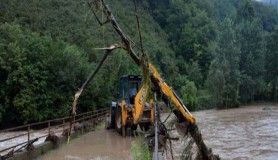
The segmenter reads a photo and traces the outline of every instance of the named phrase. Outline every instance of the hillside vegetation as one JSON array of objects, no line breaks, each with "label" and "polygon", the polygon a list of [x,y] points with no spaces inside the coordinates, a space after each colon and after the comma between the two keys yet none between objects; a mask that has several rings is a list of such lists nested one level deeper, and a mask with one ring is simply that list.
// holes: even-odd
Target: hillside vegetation
[{"label": "hillside vegetation", "polygon": [[[222,108],[236,107],[241,103],[249,103],[257,101],[277,101],[278,79],[278,27],[278,13],[276,9],[251,0],[144,0],[139,3],[139,11],[144,47],[150,59],[159,69],[166,80],[178,93],[184,100],[190,110],[202,109],[215,107]],[[97,23],[87,4],[89,0],[44,0],[1,0],[0,5],[0,121],[2,127],[48,119],[68,115],[75,91],[82,85],[90,71],[94,69],[104,52],[93,49],[116,43],[119,39],[109,24],[101,27]],[[124,51],[117,50],[110,56],[97,76],[81,98],[78,111],[82,112],[98,108],[109,106],[111,101],[117,99],[119,77],[125,74],[142,74]],[[123,0],[116,1],[106,0],[123,29],[135,43],[139,45],[139,41],[133,1]]]}]

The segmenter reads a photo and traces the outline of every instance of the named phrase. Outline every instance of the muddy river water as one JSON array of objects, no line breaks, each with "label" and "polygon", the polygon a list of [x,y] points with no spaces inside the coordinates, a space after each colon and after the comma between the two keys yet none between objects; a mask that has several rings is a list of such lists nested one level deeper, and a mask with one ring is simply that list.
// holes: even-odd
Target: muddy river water
[{"label": "muddy river water", "polygon": [[70,141],[70,143],[63,146],[56,150],[54,150],[39,158],[39,160],[95,160],[127,160],[131,159],[130,150],[132,138],[130,137],[123,138],[114,131],[108,131],[104,129],[98,129],[98,130],[91,132]]},{"label": "muddy river water", "polygon": [[[192,113],[197,117],[199,127],[208,146],[213,149],[213,152],[217,154],[223,159],[246,160],[244,159],[273,160],[278,160],[278,105],[259,105],[226,110],[209,110],[196,112]],[[111,160],[120,160],[131,159],[130,152],[132,138],[129,137],[125,138],[120,137],[119,135],[112,131],[107,131],[102,129],[89,133],[71,141],[70,144],[62,146],[62,147],[49,153],[38,159],[47,160]],[[179,147],[179,144],[174,146]]]},{"label": "muddy river water", "polygon": [[272,160],[278,160],[278,105],[261,105],[259,106],[254,106],[244,107],[236,109],[222,110],[214,110],[202,111],[194,113],[197,117],[199,122],[199,126],[208,145],[212,148],[215,153],[219,154],[221,158],[226,159],[243,159],[241,160],[249,159]]}]

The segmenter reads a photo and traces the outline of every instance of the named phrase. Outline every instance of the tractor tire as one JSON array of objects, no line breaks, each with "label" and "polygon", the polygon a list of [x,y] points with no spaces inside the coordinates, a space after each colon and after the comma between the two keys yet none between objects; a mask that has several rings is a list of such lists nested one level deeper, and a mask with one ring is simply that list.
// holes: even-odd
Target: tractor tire
[{"label": "tractor tire", "polygon": [[122,129],[121,135],[124,137],[126,137],[126,134],[127,130],[125,126],[123,128],[123,125],[121,129]]},{"label": "tractor tire", "polygon": [[137,124],[133,124],[131,127],[131,128],[133,131],[137,130],[138,126]]},{"label": "tractor tire", "polygon": [[121,109],[119,106],[118,109],[117,108],[115,119],[116,117],[115,122],[116,124],[115,125],[116,131],[124,137],[126,136],[126,126],[125,128],[122,124],[122,116]]},{"label": "tractor tire", "polygon": [[115,123],[116,119],[116,107],[112,107],[111,110],[111,114],[110,119],[111,117],[110,127],[108,128],[115,129],[115,127],[116,121]]},{"label": "tractor tire", "polygon": [[111,121],[111,117],[110,116],[106,116],[108,117],[105,117],[105,128],[107,129],[111,129],[111,123],[112,125]]},{"label": "tractor tire", "polygon": [[150,128],[151,124],[149,123],[140,123],[139,125],[141,130],[144,131],[148,131]]}]

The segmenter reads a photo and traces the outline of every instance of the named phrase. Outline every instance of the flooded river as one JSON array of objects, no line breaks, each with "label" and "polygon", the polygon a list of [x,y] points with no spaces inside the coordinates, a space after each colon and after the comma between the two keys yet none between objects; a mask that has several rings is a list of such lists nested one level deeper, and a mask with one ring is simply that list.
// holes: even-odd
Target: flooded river
[{"label": "flooded river", "polygon": [[[258,106],[251,106],[234,109],[224,110],[209,110],[196,112],[192,113],[197,117],[198,123],[204,137],[205,141],[210,148],[212,148],[214,153],[219,154],[222,159],[244,160],[248,159],[253,160],[278,160],[278,106],[270,105],[262,105]],[[90,160],[120,160],[131,159],[130,152],[132,138],[129,137],[125,138],[120,137],[116,132],[100,129],[100,130],[93,132],[87,134],[71,141],[70,145],[65,145],[56,150],[49,153],[40,158],[43,160]],[[183,147],[178,145],[174,145],[177,150]]]},{"label": "flooded river", "polygon": [[253,106],[243,107],[235,109],[223,110],[211,110],[196,112],[194,114],[199,122],[199,127],[203,134],[205,140],[209,147],[212,148],[215,153],[220,155],[221,159],[230,159],[243,160],[247,159],[270,160],[278,160],[278,106],[270,105],[262,105],[258,106]]}]

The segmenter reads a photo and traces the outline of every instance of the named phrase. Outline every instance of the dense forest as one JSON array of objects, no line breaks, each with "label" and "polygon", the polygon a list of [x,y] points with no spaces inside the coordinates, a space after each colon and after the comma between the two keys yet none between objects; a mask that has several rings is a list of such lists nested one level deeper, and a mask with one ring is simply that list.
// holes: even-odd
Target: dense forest
[{"label": "dense forest", "polygon": [[[261,101],[277,102],[278,94],[278,13],[276,8],[256,1],[246,0],[141,0],[139,6],[139,13],[144,47],[150,59],[159,69],[166,80],[178,93],[191,110],[196,110],[210,108],[225,108],[236,107],[243,104]],[[44,120],[69,114],[70,108],[75,91],[81,86],[90,72],[95,68],[104,52],[93,49],[120,41],[109,25],[99,26],[87,4],[89,0],[44,0],[0,0],[0,123],[2,127],[12,125]],[[109,106],[110,102],[117,99],[119,77],[126,74],[141,74],[140,70],[135,66],[130,58],[122,51],[118,50],[110,56],[97,76],[81,98],[78,111],[82,112],[98,108]],[[133,1],[127,0],[121,0],[117,1],[107,0],[124,31],[128,34],[135,44],[139,44]]]}]

